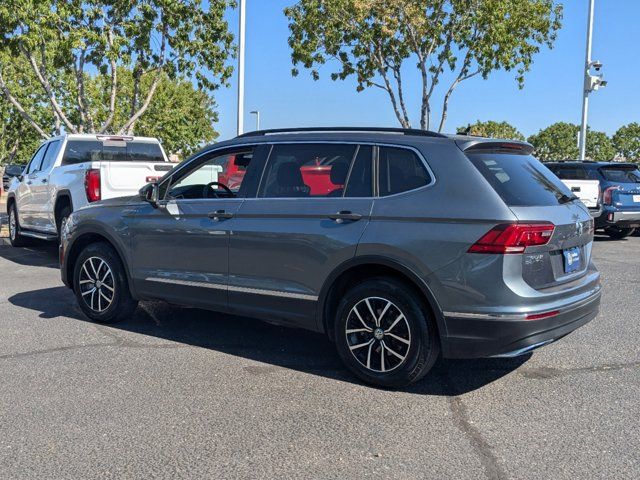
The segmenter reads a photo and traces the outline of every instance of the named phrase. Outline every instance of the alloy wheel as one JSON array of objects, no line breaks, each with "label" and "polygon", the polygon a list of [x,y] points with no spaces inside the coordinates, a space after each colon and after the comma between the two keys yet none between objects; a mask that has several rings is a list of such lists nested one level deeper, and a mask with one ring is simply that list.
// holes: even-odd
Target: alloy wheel
[{"label": "alloy wheel", "polygon": [[381,297],[367,297],[356,304],[350,311],[347,318],[345,335],[349,349],[354,358],[363,366],[369,370],[379,373],[389,372],[399,367],[406,360],[411,344],[411,331],[406,317],[399,307],[389,300]]},{"label": "alloy wheel", "polygon": [[9,217],[9,233],[11,241],[15,241],[16,237],[16,230],[17,224],[15,214],[15,210],[11,209]]},{"label": "alloy wheel", "polygon": [[96,257],[91,257],[85,261],[80,270],[80,274],[79,283],[81,296],[87,306],[95,312],[101,313],[108,309],[113,302],[115,294],[115,288],[114,277],[111,269],[107,263],[103,259]]}]

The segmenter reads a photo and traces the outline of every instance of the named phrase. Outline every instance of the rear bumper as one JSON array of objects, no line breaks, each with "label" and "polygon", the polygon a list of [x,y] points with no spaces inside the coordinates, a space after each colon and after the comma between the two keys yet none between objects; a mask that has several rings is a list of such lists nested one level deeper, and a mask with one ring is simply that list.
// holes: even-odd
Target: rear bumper
[{"label": "rear bumper", "polygon": [[596,220],[596,228],[603,228],[609,226],[616,226],[624,228],[632,228],[640,226],[640,210],[636,210],[626,211],[610,209],[605,209],[602,213]]},{"label": "rear bumper", "polygon": [[558,314],[553,317],[535,320],[525,320],[526,315],[544,314],[550,310],[522,313],[502,313],[482,314],[453,312],[445,312],[447,335],[441,339],[444,358],[463,358],[508,357],[520,355],[561,338],[587,323],[597,316],[600,304],[601,290],[599,286],[587,296],[579,301],[553,308]]}]

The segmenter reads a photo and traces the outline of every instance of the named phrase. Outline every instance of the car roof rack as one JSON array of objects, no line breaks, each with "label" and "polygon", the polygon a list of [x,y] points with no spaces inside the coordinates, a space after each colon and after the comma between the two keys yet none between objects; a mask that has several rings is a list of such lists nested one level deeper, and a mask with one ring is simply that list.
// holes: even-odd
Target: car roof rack
[{"label": "car roof rack", "polygon": [[261,130],[241,134],[237,138],[272,135],[290,133],[338,133],[342,132],[359,133],[381,133],[396,134],[412,136],[432,137],[439,138],[449,138],[445,135],[440,133],[425,130],[397,128],[373,127],[302,127],[300,128],[285,128]]}]

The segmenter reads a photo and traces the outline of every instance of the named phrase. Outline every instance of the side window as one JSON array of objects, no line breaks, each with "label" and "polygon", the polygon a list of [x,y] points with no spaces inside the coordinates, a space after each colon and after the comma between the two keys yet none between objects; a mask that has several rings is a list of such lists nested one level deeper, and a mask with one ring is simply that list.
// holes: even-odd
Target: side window
[{"label": "side window", "polygon": [[[232,154],[216,155],[198,164],[192,169],[187,171],[179,178],[174,180],[169,187],[167,198],[176,199],[228,198],[237,197],[243,183],[247,167],[253,159],[254,150],[250,148]],[[242,170],[233,171],[229,169],[229,158],[235,158],[235,164],[244,166]],[[231,192],[223,188],[220,184],[226,186]]]},{"label": "side window", "polygon": [[357,150],[357,145],[325,144],[280,144],[274,145],[263,175],[259,196],[267,198],[325,197],[342,197],[349,172]]},{"label": "side window", "polygon": [[56,140],[57,141],[52,141],[49,145],[47,150],[44,156],[40,170],[44,172],[49,172],[51,169],[59,153],[60,141]]},{"label": "side window", "polygon": [[44,144],[38,149],[36,153],[32,158],[27,168],[25,173],[26,175],[34,173],[40,170],[43,158],[48,144]]},{"label": "side window", "polygon": [[402,148],[380,147],[379,160],[379,196],[388,196],[416,189],[427,185],[432,182],[432,178],[421,160],[416,153],[411,150]]},{"label": "side window", "polygon": [[360,146],[358,153],[351,168],[348,178],[344,196],[352,198],[373,197],[373,182],[372,167],[373,161],[372,152],[373,148],[370,146]]}]

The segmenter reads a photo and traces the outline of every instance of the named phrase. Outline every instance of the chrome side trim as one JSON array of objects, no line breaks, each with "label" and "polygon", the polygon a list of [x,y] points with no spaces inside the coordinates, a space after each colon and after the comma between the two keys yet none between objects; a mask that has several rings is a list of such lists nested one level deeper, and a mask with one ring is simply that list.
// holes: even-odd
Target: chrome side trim
[{"label": "chrome side trim", "polygon": [[236,292],[263,295],[273,296],[285,298],[297,299],[311,301],[318,301],[318,296],[311,295],[298,293],[270,290],[253,288],[233,286],[229,286],[229,291]]},{"label": "chrome side trim", "polygon": [[298,293],[272,290],[234,286],[229,286],[210,282],[188,281],[176,279],[172,279],[152,277],[146,277],[145,281],[160,283],[179,285],[189,286],[201,288],[206,288],[218,290],[225,290],[233,292],[272,296],[284,298],[296,299],[310,301],[318,301],[318,296]]},{"label": "chrome side trim", "polygon": [[161,278],[153,277],[146,277],[145,281],[168,284],[178,285],[189,286],[219,290],[228,290],[226,285],[207,282],[192,281],[188,281],[176,279]]},{"label": "chrome side trim", "polygon": [[586,299],[577,302],[564,307],[541,311],[532,311],[524,313],[507,313],[503,314],[499,313],[480,313],[458,312],[446,311],[442,313],[446,317],[486,320],[525,320],[528,315],[535,315],[542,314],[557,310],[562,314],[567,313],[590,304],[598,300],[602,294],[599,288],[597,292]]}]

